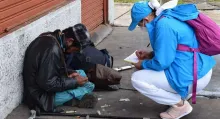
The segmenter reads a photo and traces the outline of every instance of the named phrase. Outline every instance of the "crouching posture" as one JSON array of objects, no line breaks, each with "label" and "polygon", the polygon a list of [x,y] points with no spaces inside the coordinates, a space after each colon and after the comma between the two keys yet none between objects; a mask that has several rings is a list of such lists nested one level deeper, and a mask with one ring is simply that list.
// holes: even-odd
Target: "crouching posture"
[{"label": "crouching posture", "polygon": [[23,71],[24,89],[24,102],[28,105],[30,109],[39,108],[43,111],[50,112],[57,112],[56,107],[64,104],[86,108],[94,107],[97,101],[96,97],[92,94],[91,94],[94,88],[94,84],[88,81],[86,75],[83,70],[71,71],[67,69],[64,60],[64,53],[73,53],[76,49],[72,46],[74,39],[70,37],[65,37],[65,34],[60,31],[61,30],[57,30],[53,32],[43,33],[32,42],[27,49],[25,55]]},{"label": "crouching posture", "polygon": [[[174,9],[164,11],[157,17],[155,13],[149,5],[148,7],[148,2],[139,2],[135,3],[131,11],[132,22],[128,30],[134,30],[137,25],[146,29],[147,29],[150,38],[150,42],[153,50],[152,52],[143,51],[139,50],[140,51],[135,52],[139,59],[138,63],[134,64],[139,71],[135,72],[132,76],[132,83],[133,87],[137,89],[141,93],[159,104],[168,105],[172,106],[167,111],[160,114],[160,117],[164,119],[178,119],[188,114],[192,111],[192,107],[186,99],[193,91],[193,73],[194,55],[192,52],[182,51],[178,49],[179,44],[187,46],[191,48],[198,48],[199,44],[194,31],[186,22],[181,21],[176,18],[177,17],[181,19],[188,19],[194,15],[191,11],[196,11],[194,5],[187,5],[174,8],[178,11],[188,10],[191,14],[183,14],[175,12],[172,12]],[[198,68],[197,74],[198,78],[197,87],[196,86],[198,92],[205,88],[208,84],[211,78],[212,74],[212,69],[215,65],[215,61],[212,57],[196,51],[195,55],[197,55],[197,65],[194,66]]]}]

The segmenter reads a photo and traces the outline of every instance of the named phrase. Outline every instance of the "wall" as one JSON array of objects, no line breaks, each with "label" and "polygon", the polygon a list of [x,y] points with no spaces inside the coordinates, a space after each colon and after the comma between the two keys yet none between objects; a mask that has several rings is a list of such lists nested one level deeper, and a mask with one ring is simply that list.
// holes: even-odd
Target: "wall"
[{"label": "wall", "polygon": [[23,88],[22,74],[23,60],[25,51],[27,47],[30,43],[33,40],[40,34],[47,31],[53,31],[56,29],[63,29],[67,27],[72,26],[77,23],[81,23],[81,0],[76,0],[58,9],[53,11],[28,25],[21,28],[1,38],[0,39],[0,119],[2,119],[6,117],[15,107],[19,105],[22,99]]},{"label": "wall", "polygon": [[115,4],[114,6],[114,0],[108,0],[108,20],[109,24],[113,24],[114,22],[115,15],[114,17],[115,13],[114,15],[115,11],[115,6],[114,8]]}]

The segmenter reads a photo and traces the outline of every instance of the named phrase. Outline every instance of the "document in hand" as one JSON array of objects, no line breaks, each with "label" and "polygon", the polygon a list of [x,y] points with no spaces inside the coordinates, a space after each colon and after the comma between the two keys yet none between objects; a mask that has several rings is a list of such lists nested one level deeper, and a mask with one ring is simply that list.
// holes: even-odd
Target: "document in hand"
[{"label": "document in hand", "polygon": [[138,63],[139,61],[139,60],[136,54],[136,50],[135,52],[123,60],[130,63]]}]

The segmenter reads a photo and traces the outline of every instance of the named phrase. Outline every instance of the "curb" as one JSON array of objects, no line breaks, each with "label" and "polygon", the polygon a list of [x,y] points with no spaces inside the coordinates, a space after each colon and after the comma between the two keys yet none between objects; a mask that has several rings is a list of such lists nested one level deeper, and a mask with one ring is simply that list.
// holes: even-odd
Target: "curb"
[{"label": "curb", "polygon": [[94,32],[93,33],[91,39],[92,43],[93,41],[96,46],[100,43],[110,34],[111,34],[111,33],[113,30],[112,26],[108,25],[101,25],[93,31],[96,31]]},{"label": "curb", "polygon": [[196,95],[198,96],[202,96],[212,98],[220,98],[220,92],[215,92],[203,90],[203,91],[200,92]]},{"label": "curb", "polygon": [[131,6],[135,3],[119,3],[118,2],[114,3],[116,6]]},{"label": "curb", "polygon": [[213,2],[209,2],[207,3],[215,7],[219,8],[220,6],[220,2],[217,3]]},{"label": "curb", "polygon": [[113,26],[116,27],[129,27],[129,25],[118,23],[114,23]]}]

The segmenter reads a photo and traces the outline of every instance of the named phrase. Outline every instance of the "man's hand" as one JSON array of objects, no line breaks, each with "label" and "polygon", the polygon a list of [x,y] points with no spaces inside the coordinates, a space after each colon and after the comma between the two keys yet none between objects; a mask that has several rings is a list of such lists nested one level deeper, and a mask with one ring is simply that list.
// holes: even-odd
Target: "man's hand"
[{"label": "man's hand", "polygon": [[152,59],[153,55],[152,52],[150,52],[142,50],[138,50],[137,52],[136,50],[136,54],[139,60],[150,59]]},{"label": "man's hand", "polygon": [[83,77],[79,75],[74,78],[77,80],[77,84],[81,86],[83,86],[87,81],[88,83],[88,78],[87,77]]},{"label": "man's hand", "polygon": [[83,77],[78,74],[78,73],[75,72],[71,74],[67,77],[71,78],[75,78],[77,80],[77,84],[81,86],[85,84],[87,81],[88,83],[88,78],[87,77]]},{"label": "man's hand", "polygon": [[68,76],[69,78],[73,78],[79,76],[79,74],[75,72],[73,73],[72,73],[69,75]]},{"label": "man's hand", "polygon": [[133,63],[133,65],[137,68],[135,69],[141,70],[142,68],[143,70],[142,65],[143,60],[139,60],[139,62],[137,63]]}]

